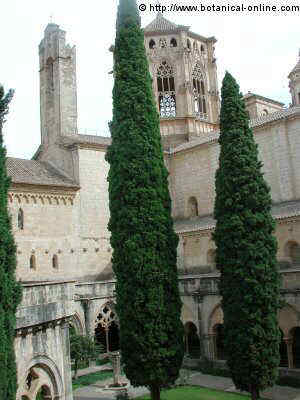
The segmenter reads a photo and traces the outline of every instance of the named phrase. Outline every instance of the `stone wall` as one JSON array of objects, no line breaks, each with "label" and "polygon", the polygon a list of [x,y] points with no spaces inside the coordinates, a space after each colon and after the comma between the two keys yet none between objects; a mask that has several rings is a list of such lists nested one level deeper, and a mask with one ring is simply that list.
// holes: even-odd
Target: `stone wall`
[{"label": "stone wall", "polygon": [[53,400],[73,400],[70,363],[69,336],[69,321],[74,313],[74,298],[75,282],[44,283],[42,282],[23,285],[23,299],[17,311],[17,318],[15,348],[18,371],[18,385],[17,400],[21,400],[23,395],[30,400],[35,400],[38,392],[42,387]]}]

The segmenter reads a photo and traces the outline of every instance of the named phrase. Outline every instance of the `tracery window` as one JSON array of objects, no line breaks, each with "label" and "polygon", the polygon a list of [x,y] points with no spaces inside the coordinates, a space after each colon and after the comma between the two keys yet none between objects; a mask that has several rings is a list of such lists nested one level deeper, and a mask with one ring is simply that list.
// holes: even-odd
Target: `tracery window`
[{"label": "tracery window", "polygon": [[25,229],[24,228],[24,213],[22,209],[20,208],[18,212],[18,228],[21,230]]},{"label": "tracery window", "polygon": [[204,80],[204,76],[202,72],[200,64],[197,62],[195,66],[192,74],[193,84],[194,104],[195,110],[196,115],[200,117],[200,119],[207,119],[207,113],[206,96]]},{"label": "tracery window", "polygon": [[165,118],[176,117],[176,105],[175,82],[173,68],[164,60],[160,65],[157,70],[157,77],[158,99],[159,105],[160,117]]},{"label": "tracery window", "polygon": [[162,48],[166,48],[167,46],[167,40],[165,38],[161,38],[159,41],[159,47]]}]

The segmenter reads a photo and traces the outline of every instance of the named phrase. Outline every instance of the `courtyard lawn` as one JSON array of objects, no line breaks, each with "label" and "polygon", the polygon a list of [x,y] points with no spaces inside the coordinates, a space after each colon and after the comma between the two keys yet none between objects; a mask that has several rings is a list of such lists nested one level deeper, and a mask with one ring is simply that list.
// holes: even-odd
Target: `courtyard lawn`
[{"label": "courtyard lawn", "polygon": [[[181,387],[164,391],[161,392],[161,400],[245,400],[251,398],[248,396],[239,394],[229,393],[212,389],[208,389],[199,387],[194,387],[188,386],[190,387]],[[145,396],[135,399],[138,400],[150,400],[150,396]]]},{"label": "courtyard lawn", "polygon": [[99,381],[102,381],[113,377],[113,372],[111,371],[101,371],[97,372],[82,376],[72,381],[72,383],[73,391],[81,387],[88,386],[93,384]]}]

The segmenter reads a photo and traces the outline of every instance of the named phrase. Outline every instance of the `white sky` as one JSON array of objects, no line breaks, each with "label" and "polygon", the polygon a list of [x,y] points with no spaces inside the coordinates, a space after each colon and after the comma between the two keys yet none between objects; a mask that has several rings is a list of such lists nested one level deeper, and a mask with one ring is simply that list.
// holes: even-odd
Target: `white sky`
[{"label": "white sky", "polygon": [[[52,14],[54,22],[67,32],[67,42],[77,46],[77,69],[79,133],[107,134],[107,122],[111,119],[112,109],[111,95],[113,83],[112,75],[107,75],[112,68],[112,54],[107,50],[114,43],[117,0],[50,0],[11,0],[2,5],[0,31],[0,80],[6,88],[15,88],[16,92],[4,131],[9,156],[31,158],[40,143],[38,45],[43,36],[43,32]],[[299,15],[289,16],[248,15],[222,16],[214,14],[173,13],[164,13],[166,18],[176,23],[191,26],[191,30],[204,36],[213,36],[217,37],[216,51],[219,80],[220,84],[226,69],[233,74],[238,81],[243,92],[251,91],[284,102],[287,106],[290,101],[287,76],[296,63],[300,44],[300,34]],[[156,14],[147,10],[142,15],[143,27],[154,19]],[[177,4],[200,4],[195,0],[177,0]],[[146,1],[138,0],[138,3],[155,4],[154,0]]]}]

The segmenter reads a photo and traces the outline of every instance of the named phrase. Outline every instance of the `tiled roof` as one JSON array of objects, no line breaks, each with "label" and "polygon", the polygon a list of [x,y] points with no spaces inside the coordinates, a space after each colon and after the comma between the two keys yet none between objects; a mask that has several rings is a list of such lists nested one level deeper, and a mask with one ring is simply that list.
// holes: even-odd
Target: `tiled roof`
[{"label": "tiled roof", "polygon": [[7,168],[8,174],[12,179],[12,183],[18,183],[38,185],[43,185],[60,186],[74,188],[78,187],[77,183],[66,177],[51,166],[43,162],[34,160],[29,160],[7,157]]},{"label": "tiled roof", "polygon": [[[174,226],[176,233],[186,233],[207,230],[211,230],[215,228],[215,221],[211,215],[207,216],[199,217],[188,219],[174,221]],[[293,217],[300,216],[300,200],[297,201],[285,202],[272,205],[272,215],[276,220],[280,220]]]},{"label": "tiled roof", "polygon": [[280,106],[284,106],[284,103],[277,101],[267,97],[250,92],[249,92],[244,95],[244,99],[247,99],[251,97],[254,97],[261,100],[273,103]]},{"label": "tiled roof", "polygon": [[[288,116],[299,115],[300,117],[300,107],[298,106],[296,107],[292,107],[287,109],[283,109],[267,115],[263,115],[251,120],[249,124],[251,128],[256,128],[270,122],[278,121],[290,117]],[[171,150],[171,154],[175,154],[181,151],[187,150],[193,148],[202,144],[209,143],[218,140],[219,136],[219,131],[212,131],[207,133],[203,136],[185,143],[179,145]]]},{"label": "tiled roof", "polygon": [[162,32],[176,30],[178,29],[179,25],[175,24],[163,17],[162,13],[158,13],[155,19],[149,24],[144,28],[144,32]]},{"label": "tiled roof", "polygon": [[60,139],[63,144],[89,144],[105,146],[109,146],[111,143],[111,138],[109,137],[98,136],[92,135],[83,135],[79,134],[79,135],[70,136],[66,137],[68,136],[63,137]]}]

